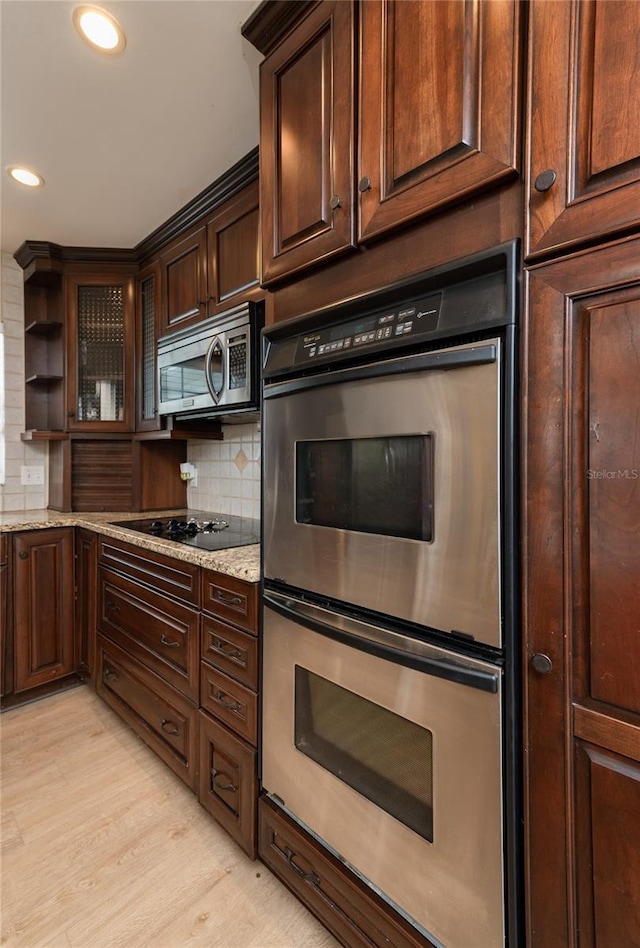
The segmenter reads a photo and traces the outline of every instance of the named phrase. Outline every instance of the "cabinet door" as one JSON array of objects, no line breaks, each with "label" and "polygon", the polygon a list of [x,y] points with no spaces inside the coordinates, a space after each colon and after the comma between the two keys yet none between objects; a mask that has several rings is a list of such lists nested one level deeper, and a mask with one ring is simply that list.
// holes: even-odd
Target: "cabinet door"
[{"label": "cabinet door", "polygon": [[258,791],[257,768],[257,751],[234,735],[204,712],[199,711],[200,739],[199,802],[224,828],[251,858],[255,858],[257,849],[257,801]]},{"label": "cabinet door", "polygon": [[640,223],[640,5],[634,0],[559,0],[551,2],[535,1],[529,7],[529,74],[527,100],[528,152],[527,184],[528,198],[526,253],[532,257],[619,232]]},{"label": "cabinet door", "polygon": [[8,616],[9,598],[8,592],[9,586],[8,572],[9,538],[6,534],[0,534],[0,696],[5,693],[5,677],[7,670],[7,653],[9,642],[8,634],[9,622]]},{"label": "cabinet door", "polygon": [[638,273],[640,240],[637,236],[589,253],[576,254],[562,262],[532,268],[528,274],[528,344],[524,392],[525,416],[524,473],[525,495],[523,557],[525,658],[525,772],[528,944],[533,948],[562,948],[580,943],[581,948],[613,948],[640,943],[640,657],[638,630],[640,607],[640,288]]},{"label": "cabinet door", "polygon": [[161,296],[160,335],[165,334],[195,323],[207,316],[208,297],[206,229],[205,225],[199,225],[187,234],[179,238],[170,245],[161,256]]},{"label": "cabinet door", "polygon": [[208,274],[210,295],[208,313],[213,315],[248,299],[260,298],[264,295],[259,286],[259,201],[258,184],[256,180],[223,206],[207,224]]},{"label": "cabinet door", "polygon": [[518,152],[518,113],[521,4],[513,0],[369,0],[361,5],[360,57],[359,162],[360,190],[359,241],[363,241],[516,175]]},{"label": "cabinet door", "polygon": [[73,527],[16,533],[13,541],[15,692],[21,692],[70,674],[74,671],[74,554]]},{"label": "cabinet door", "polygon": [[66,291],[68,322],[67,355],[68,374],[67,387],[68,404],[67,419],[69,429],[88,431],[132,431],[134,405],[133,377],[134,359],[134,326],[133,279],[127,276],[100,273],[68,276],[66,280]]},{"label": "cabinet door", "polygon": [[263,285],[341,252],[353,245],[353,171],[354,101],[353,8],[352,0],[323,0],[261,65],[260,202],[262,219]]}]

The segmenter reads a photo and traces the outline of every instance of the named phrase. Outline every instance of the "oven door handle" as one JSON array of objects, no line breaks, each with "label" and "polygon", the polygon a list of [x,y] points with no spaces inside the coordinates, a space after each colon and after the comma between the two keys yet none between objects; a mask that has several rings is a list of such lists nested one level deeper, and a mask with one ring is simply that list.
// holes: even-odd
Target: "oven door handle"
[{"label": "oven door handle", "polygon": [[445,680],[494,694],[498,694],[501,669],[488,663],[454,654],[447,650],[384,628],[342,615],[320,607],[269,591],[263,594],[264,605],[286,618],[322,635],[349,646],[387,660]]},{"label": "oven door handle", "polygon": [[484,343],[475,343],[455,348],[399,357],[347,369],[336,368],[327,373],[277,382],[265,381],[263,398],[267,399],[299,391],[340,383],[427,370],[453,370],[471,366],[496,363],[500,357],[498,340],[491,340]]}]

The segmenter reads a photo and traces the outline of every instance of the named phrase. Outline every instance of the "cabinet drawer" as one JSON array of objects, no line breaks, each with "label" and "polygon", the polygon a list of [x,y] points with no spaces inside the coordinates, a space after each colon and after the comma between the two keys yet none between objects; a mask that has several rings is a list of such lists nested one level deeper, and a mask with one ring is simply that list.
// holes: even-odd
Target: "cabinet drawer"
[{"label": "cabinet drawer", "polygon": [[200,747],[199,802],[234,839],[251,858],[256,857],[256,812],[258,787],[257,780],[257,751],[243,742],[223,726],[214,721],[205,713],[200,710]]},{"label": "cabinet drawer", "polygon": [[259,856],[281,881],[317,916],[342,944],[351,948],[390,948],[428,948],[432,943],[423,937],[376,894],[344,867],[342,863],[296,825],[268,800],[263,797],[259,802]]},{"label": "cabinet drawer", "polygon": [[98,622],[100,630],[114,639],[128,652],[190,698],[197,701],[198,691],[199,614],[194,610],[151,591],[111,571],[101,569],[99,580],[99,601]]},{"label": "cabinet drawer", "polygon": [[113,569],[148,587],[196,606],[200,606],[200,568],[196,565],[185,562],[105,537],[100,539],[99,558],[100,565]]},{"label": "cabinet drawer", "polygon": [[247,741],[253,745],[257,744],[257,695],[226,675],[203,662],[201,666],[201,692],[200,705],[226,724]]},{"label": "cabinet drawer", "polygon": [[203,570],[203,609],[207,610],[215,615],[253,634],[257,634],[258,596],[258,584],[253,584],[210,570]]},{"label": "cabinet drawer", "polygon": [[206,615],[203,615],[201,633],[201,655],[202,659],[236,679],[249,688],[258,691],[258,642],[256,637],[249,635]]},{"label": "cabinet drawer", "polygon": [[116,645],[99,636],[96,684],[98,693],[190,788],[196,789],[198,755],[197,746],[198,712],[194,705],[147,669],[131,658]]}]

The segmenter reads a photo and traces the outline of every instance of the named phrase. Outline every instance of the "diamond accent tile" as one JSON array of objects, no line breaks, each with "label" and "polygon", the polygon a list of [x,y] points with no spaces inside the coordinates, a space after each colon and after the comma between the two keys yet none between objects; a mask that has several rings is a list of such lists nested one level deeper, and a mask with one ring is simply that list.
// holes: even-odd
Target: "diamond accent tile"
[{"label": "diamond accent tile", "polygon": [[234,458],[234,464],[241,474],[249,463],[249,460],[244,452],[241,447]]}]

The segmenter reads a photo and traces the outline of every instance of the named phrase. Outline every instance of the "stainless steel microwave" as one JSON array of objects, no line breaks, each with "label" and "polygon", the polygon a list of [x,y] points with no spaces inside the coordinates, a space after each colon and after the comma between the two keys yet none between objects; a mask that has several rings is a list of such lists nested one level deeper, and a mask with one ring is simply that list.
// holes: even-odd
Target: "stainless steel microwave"
[{"label": "stainless steel microwave", "polygon": [[259,409],[258,358],[259,337],[264,318],[264,304],[260,302],[247,302],[197,324],[158,339],[158,387],[159,413],[203,418],[254,412]]}]

